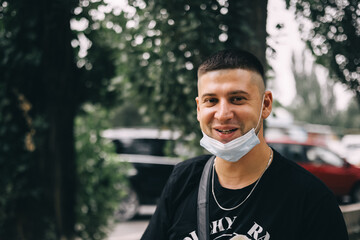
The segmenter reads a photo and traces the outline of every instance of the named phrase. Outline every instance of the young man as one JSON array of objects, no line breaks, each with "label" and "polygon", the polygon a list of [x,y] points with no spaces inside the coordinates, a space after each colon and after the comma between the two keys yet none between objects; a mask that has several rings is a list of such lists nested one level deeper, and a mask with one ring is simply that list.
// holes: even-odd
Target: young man
[{"label": "young man", "polygon": [[[344,240],[348,239],[346,227],[340,210],[333,194],[316,178],[293,162],[283,157],[266,144],[263,134],[263,122],[271,113],[273,100],[271,91],[265,91],[263,68],[258,59],[248,52],[235,50],[226,50],[217,53],[202,63],[198,70],[198,79],[197,116],[203,135],[200,144],[216,157],[208,169],[210,178],[204,188],[209,190],[208,209],[208,217],[206,224],[208,239],[279,240],[322,240],[329,239]],[[210,156],[200,156],[183,162],[177,165],[169,179],[156,210],[142,238],[144,240],[174,239],[179,240],[204,240],[199,237],[197,206],[199,186],[204,167]]]}]

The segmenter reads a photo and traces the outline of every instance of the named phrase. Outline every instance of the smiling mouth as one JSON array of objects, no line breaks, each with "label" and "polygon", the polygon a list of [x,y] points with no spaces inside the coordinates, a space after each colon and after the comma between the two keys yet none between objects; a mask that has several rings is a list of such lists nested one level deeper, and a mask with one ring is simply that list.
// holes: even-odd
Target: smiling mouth
[{"label": "smiling mouth", "polygon": [[237,130],[236,128],[234,129],[225,130],[215,129],[215,130],[223,134],[229,134]]}]

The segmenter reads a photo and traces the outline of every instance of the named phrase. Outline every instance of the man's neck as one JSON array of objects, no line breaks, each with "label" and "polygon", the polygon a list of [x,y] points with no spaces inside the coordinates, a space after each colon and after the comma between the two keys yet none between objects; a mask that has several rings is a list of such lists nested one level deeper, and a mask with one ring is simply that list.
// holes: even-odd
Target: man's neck
[{"label": "man's neck", "polygon": [[219,179],[221,185],[226,188],[231,189],[240,189],[250,185],[256,181],[262,174],[268,165],[269,161],[272,151],[265,142],[258,145],[247,154],[238,161],[233,163],[217,157],[215,163],[215,169]]}]

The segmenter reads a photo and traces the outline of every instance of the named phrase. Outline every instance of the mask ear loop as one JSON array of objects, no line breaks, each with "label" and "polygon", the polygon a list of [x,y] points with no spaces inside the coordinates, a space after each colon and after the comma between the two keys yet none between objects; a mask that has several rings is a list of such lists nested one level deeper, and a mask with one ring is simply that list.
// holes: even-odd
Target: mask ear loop
[{"label": "mask ear loop", "polygon": [[[260,113],[258,121],[256,126],[255,131],[255,133],[259,125],[261,118],[262,114],[263,106],[265,95],[264,93],[262,100],[261,110]],[[258,133],[255,135],[258,135],[259,131]]]}]

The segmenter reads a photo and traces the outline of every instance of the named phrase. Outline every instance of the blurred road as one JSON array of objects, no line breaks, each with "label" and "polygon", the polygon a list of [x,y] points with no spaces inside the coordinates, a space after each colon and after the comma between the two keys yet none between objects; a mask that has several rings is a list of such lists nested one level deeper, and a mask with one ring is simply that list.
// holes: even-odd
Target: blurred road
[{"label": "blurred road", "polygon": [[108,240],[139,240],[145,230],[148,223],[148,220],[133,220],[128,222],[120,223],[118,224],[112,233],[109,237]]},{"label": "blurred road", "polygon": [[116,226],[113,231],[109,236],[107,240],[139,240],[145,230],[147,226],[151,216],[155,210],[155,206],[142,206],[139,211],[140,212],[140,216],[139,216],[134,219],[130,221],[119,223]]}]

